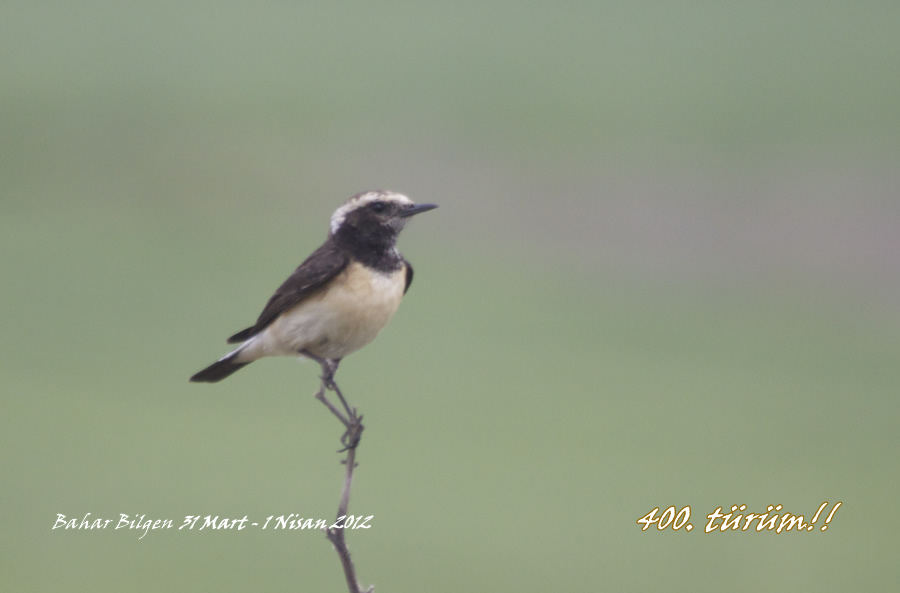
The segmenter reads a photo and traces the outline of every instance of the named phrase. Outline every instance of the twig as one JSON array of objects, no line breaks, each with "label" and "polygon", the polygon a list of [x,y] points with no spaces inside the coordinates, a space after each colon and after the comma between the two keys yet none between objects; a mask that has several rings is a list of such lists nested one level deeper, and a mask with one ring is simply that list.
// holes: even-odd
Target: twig
[{"label": "twig", "polygon": [[[324,530],[327,538],[332,544],[340,559],[350,593],[373,593],[374,585],[363,590],[356,577],[356,573],[344,535],[347,525],[346,521],[355,464],[356,450],[364,427],[361,422],[362,416],[357,414],[356,409],[348,406],[342,394],[333,379],[336,363],[332,366],[328,361],[320,360],[323,370],[322,384],[315,397],[325,405],[344,425],[346,429],[340,440],[345,447],[340,452],[347,451],[347,456],[342,462],[346,468],[345,476],[335,524],[341,527],[331,527]],[[336,392],[347,413],[347,417],[331,403],[325,394],[327,388]]]},{"label": "twig", "polygon": [[[351,559],[349,550],[346,545],[344,534],[346,529],[329,528],[325,530],[326,536],[336,550],[342,565],[350,593],[371,593],[375,590],[373,585],[363,591],[356,577],[355,568]],[[347,452],[347,456],[343,463],[347,466],[340,504],[337,513],[337,519],[341,521],[346,528],[346,519],[355,460],[356,448],[350,448]]]}]

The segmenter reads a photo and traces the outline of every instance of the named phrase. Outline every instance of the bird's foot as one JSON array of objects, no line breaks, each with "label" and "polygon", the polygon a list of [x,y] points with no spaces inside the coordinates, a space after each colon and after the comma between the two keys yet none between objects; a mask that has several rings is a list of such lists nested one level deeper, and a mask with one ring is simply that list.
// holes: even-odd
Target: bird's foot
[{"label": "bird's foot", "polygon": [[362,423],[363,415],[357,415],[355,407],[350,411],[349,421],[345,423],[346,429],[341,438],[341,442],[344,447],[338,453],[356,448],[359,443],[364,427]]},{"label": "bird's foot", "polygon": [[321,378],[323,388],[333,392],[338,392],[339,390],[335,381],[334,381],[333,373],[327,376],[323,375]]}]

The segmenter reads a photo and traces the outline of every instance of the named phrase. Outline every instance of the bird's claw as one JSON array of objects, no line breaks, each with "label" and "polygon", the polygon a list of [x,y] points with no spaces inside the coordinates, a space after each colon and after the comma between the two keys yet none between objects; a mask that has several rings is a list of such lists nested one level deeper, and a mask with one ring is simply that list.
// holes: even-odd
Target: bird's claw
[{"label": "bird's claw", "polygon": [[362,423],[362,415],[357,416],[354,408],[352,412],[349,422],[346,426],[346,429],[340,440],[344,448],[339,451],[339,453],[356,448],[359,443],[364,427]]}]

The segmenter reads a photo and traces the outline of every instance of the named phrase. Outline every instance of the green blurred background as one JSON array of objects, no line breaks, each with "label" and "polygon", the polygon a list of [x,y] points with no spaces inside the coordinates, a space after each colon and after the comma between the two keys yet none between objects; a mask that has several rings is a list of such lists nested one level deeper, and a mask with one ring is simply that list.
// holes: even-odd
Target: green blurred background
[{"label": "green blurred background", "polygon": [[[417,219],[400,240],[417,279],[389,329],[341,366],[340,385],[368,419],[350,511],[373,516],[372,529],[347,533],[361,579],[381,591],[898,591],[897,521],[900,358],[900,2],[583,2],[331,3],[85,2],[3,2],[0,8],[0,266],[3,276],[0,583],[8,591],[343,591],[338,559],[317,532],[155,532],[50,530],[58,515],[115,518],[121,513],[182,521],[184,515],[333,517],[340,489],[339,426],[314,398],[318,368],[286,359],[264,360],[217,386],[189,384],[186,378],[227,351],[223,339],[253,321],[271,292],[325,236],[331,210],[357,191],[384,187],[442,207]],[[775,504],[808,519],[822,502],[844,502],[826,531],[703,533],[707,513],[743,503],[756,514]],[[641,531],[635,521],[654,508],[692,508],[693,531]]]}]

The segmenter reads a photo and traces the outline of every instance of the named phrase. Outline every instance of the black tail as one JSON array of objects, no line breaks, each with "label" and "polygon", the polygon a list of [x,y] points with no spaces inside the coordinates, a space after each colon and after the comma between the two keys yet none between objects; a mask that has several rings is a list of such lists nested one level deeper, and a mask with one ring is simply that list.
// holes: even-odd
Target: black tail
[{"label": "black tail", "polygon": [[197,373],[190,378],[190,382],[217,382],[224,379],[248,364],[249,362],[245,363],[235,362],[233,360],[237,354],[236,351],[229,356],[218,361]]},{"label": "black tail", "polygon": [[256,326],[252,326],[243,330],[228,338],[225,342],[230,344],[243,342],[247,340],[251,337],[256,333]]}]

